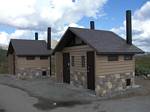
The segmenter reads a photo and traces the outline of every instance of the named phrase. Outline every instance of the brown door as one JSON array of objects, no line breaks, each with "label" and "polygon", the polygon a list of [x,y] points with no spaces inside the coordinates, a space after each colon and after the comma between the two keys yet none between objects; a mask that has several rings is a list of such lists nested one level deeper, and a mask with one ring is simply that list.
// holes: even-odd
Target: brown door
[{"label": "brown door", "polygon": [[87,53],[87,88],[93,90],[95,90],[95,59],[94,52],[92,51],[88,52]]},{"label": "brown door", "polygon": [[13,53],[13,66],[12,64],[13,68],[13,75],[17,74],[15,72],[16,67],[15,69],[15,55]]},{"label": "brown door", "polygon": [[70,83],[70,57],[69,53],[63,53],[63,82],[66,83]]}]

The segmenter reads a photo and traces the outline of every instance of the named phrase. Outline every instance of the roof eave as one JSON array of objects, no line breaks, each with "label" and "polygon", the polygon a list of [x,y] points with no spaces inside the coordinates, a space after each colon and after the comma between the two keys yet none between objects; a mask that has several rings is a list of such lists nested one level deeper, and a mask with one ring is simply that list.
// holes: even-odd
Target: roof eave
[{"label": "roof eave", "polygon": [[53,50],[51,54],[54,55],[55,53],[55,52],[59,51],[57,50],[59,46],[65,35],[69,29],[71,27],[68,27],[68,28],[65,32],[62,37],[57,44]]},{"label": "roof eave", "polygon": [[16,56],[51,56],[51,54],[16,54]]},{"label": "roof eave", "polygon": [[120,55],[124,55],[129,54],[133,55],[138,54],[144,54],[146,52],[143,51],[141,52],[96,52],[97,55],[114,55],[112,54]]}]

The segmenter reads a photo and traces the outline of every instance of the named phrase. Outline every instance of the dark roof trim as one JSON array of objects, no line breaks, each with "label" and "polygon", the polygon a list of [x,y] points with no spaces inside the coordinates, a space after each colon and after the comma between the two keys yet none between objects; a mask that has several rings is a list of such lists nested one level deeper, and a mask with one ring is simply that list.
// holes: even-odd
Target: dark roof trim
[{"label": "dark roof trim", "polygon": [[[94,30],[79,28],[69,27],[65,32],[64,34],[58,43],[53,52],[53,54],[58,51],[61,51],[67,42],[71,34],[73,34],[75,35],[83,41],[95,51],[99,54],[140,54],[145,53],[142,50],[133,45],[127,45],[125,40],[123,39],[119,36],[113,32],[112,31],[98,30]],[[89,40],[91,39],[91,36],[93,36],[93,40]],[[100,35],[101,37],[101,38],[99,37]],[[108,41],[106,40],[109,39]],[[98,41],[93,41],[96,40]],[[113,43],[112,45],[110,44]],[[107,45],[109,46],[104,46]],[[103,42],[104,40],[104,44]],[[106,37],[108,38],[105,38]]]},{"label": "dark roof trim", "polygon": [[59,45],[59,43],[60,45],[62,41],[69,28],[65,31],[65,32],[62,37],[57,44],[52,52],[53,55],[56,51]]},{"label": "dark roof trim", "polygon": [[11,48],[9,47],[13,47],[12,48],[15,53],[15,49],[14,49],[12,44],[10,40],[10,43],[8,47],[7,53],[7,57],[10,53]]},{"label": "dark roof trim", "polygon": [[87,42],[87,46],[88,45],[94,50],[97,52],[98,52],[97,49],[92,46],[87,40],[82,38],[76,33],[72,30],[71,30],[70,26],[68,29],[73,33],[76,35],[77,35],[77,37],[84,41],[86,44]]},{"label": "dark roof trim", "polygon": [[76,36],[82,40],[86,43],[88,44],[86,45],[89,45],[92,49],[93,47],[93,51],[94,49],[97,53],[97,50],[92,46],[84,39],[83,39],[73,31],[71,29],[71,27],[68,27],[68,28],[63,35],[61,39],[60,39],[52,53],[53,55],[55,53],[59,45],[65,37],[64,37],[68,31],[69,31],[76,35]]},{"label": "dark roof trim", "polygon": [[[45,40],[31,40],[15,39],[11,39],[10,42],[8,49],[7,56],[10,54],[12,54],[14,51],[15,53],[15,55],[20,56],[47,56],[51,55],[52,51],[53,50],[48,50],[47,48],[47,44]],[[13,52],[12,51],[13,49]]]},{"label": "dark roof trim", "polygon": [[128,54],[126,55],[131,54],[131,55],[138,54],[144,54],[144,52],[99,52],[101,53],[97,52],[95,53],[98,55],[124,55]]},{"label": "dark roof trim", "polygon": [[50,55],[46,55],[42,54],[44,55],[39,54],[33,55],[29,54],[23,55],[18,55],[20,54],[16,55],[17,56],[21,56],[19,57],[26,56],[39,56],[37,57],[42,56],[52,56]]}]

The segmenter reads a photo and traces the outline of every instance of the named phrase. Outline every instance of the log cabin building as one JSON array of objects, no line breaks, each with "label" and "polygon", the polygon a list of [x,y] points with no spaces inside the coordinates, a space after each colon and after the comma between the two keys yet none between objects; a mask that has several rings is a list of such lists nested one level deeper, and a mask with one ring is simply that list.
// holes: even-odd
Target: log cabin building
[{"label": "log cabin building", "polygon": [[96,30],[94,25],[94,21],[90,21],[90,29],[82,28],[69,27],[64,34],[59,42],[55,48],[53,52],[55,54],[56,66],[56,75],[57,81],[72,84],[93,90],[95,91],[97,95],[103,96],[104,95],[108,95],[119,90],[123,90],[127,88],[132,87],[134,86],[135,68],[135,54],[145,53],[143,51],[132,44],[132,34],[131,15],[131,11],[127,11],[126,14],[126,25],[127,35],[126,40],[125,40],[113,32],[112,31]]},{"label": "log cabin building", "polygon": [[22,76],[47,76],[51,74],[51,68],[50,70],[51,64],[50,65],[51,59],[51,55],[50,57],[51,51],[51,28],[48,28],[47,44],[45,40],[38,40],[38,33],[35,33],[35,40],[31,40],[15,39],[11,39],[10,42],[8,49],[7,56],[8,56],[8,60],[9,72],[11,74]]}]

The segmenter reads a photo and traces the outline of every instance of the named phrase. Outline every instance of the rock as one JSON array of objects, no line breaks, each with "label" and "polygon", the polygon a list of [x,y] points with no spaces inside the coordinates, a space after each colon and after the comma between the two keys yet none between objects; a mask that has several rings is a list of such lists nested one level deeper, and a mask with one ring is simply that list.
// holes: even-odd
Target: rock
[{"label": "rock", "polygon": [[120,74],[115,74],[115,78],[118,78],[116,79],[120,78]]},{"label": "rock", "polygon": [[150,78],[150,74],[147,74],[147,77]]},{"label": "rock", "polygon": [[111,82],[107,82],[107,85],[110,90],[112,87],[112,83]]},{"label": "rock", "polygon": [[145,79],[146,79],[148,78],[144,75],[141,76]]},{"label": "rock", "polygon": [[56,102],[52,104],[55,106],[58,104]]}]

